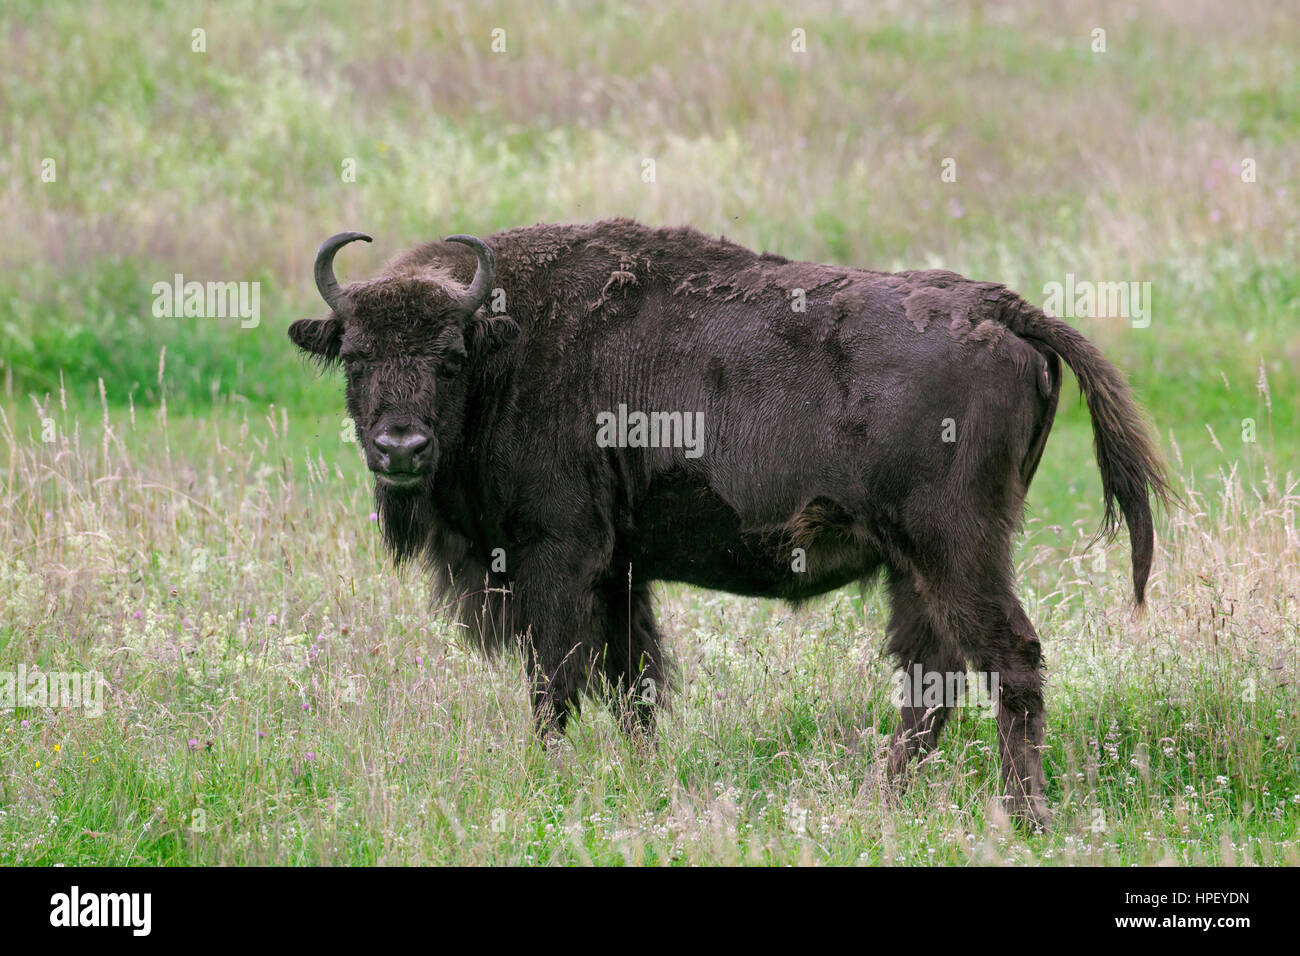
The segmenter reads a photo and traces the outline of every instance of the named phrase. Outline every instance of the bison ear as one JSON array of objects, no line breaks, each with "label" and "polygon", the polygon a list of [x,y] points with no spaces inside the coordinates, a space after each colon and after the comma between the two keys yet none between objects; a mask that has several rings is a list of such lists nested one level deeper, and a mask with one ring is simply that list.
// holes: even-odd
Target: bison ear
[{"label": "bison ear", "polygon": [[291,340],[301,349],[327,363],[337,360],[342,338],[342,324],[335,315],[325,319],[302,319],[294,322],[289,326],[288,334]]},{"label": "bison ear", "polygon": [[519,326],[511,317],[502,315],[497,315],[489,318],[474,318],[468,324],[465,330],[465,337],[469,353],[476,355],[485,356],[514,343],[520,332]]}]

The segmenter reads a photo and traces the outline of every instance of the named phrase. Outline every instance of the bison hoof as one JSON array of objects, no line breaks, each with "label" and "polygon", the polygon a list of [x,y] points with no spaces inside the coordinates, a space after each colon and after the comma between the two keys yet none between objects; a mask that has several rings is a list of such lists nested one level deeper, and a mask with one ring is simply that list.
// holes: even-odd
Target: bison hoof
[{"label": "bison hoof", "polygon": [[888,777],[892,779],[906,778],[913,753],[904,740],[894,740],[890,745],[887,752],[887,762],[886,766]]},{"label": "bison hoof", "polygon": [[1009,814],[1019,827],[1029,832],[1040,833],[1047,829],[1051,822],[1053,813],[1044,797],[1040,795],[1017,795],[1004,798]]}]

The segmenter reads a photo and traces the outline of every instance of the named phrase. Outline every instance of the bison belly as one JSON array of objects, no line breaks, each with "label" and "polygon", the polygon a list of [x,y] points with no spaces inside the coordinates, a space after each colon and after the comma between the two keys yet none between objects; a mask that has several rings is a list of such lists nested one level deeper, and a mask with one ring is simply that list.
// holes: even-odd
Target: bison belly
[{"label": "bison belly", "polygon": [[746,528],[735,510],[709,488],[702,478],[676,472],[655,481],[635,514],[631,529],[622,540],[615,566],[624,570],[630,563],[634,576],[643,579],[676,581],[742,595],[798,600],[806,599],[871,575],[882,561],[869,544],[847,530],[834,503],[819,499],[783,525],[762,529]]}]

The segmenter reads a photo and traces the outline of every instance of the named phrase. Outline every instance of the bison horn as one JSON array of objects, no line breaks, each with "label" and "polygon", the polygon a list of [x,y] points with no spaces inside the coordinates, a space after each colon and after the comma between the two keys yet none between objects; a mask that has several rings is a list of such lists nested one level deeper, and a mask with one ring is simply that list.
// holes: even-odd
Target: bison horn
[{"label": "bison horn", "polygon": [[478,259],[476,271],[469,287],[460,299],[460,303],[467,315],[471,315],[482,305],[493,285],[495,269],[495,261],[493,251],[483,241],[471,235],[459,234],[446,237],[444,241],[461,243],[474,250]]},{"label": "bison horn", "polygon": [[323,243],[317,253],[314,269],[316,286],[323,299],[331,309],[337,311],[340,304],[340,288],[333,269],[333,259],[338,250],[348,243],[358,239],[371,242],[372,236],[357,232],[344,232],[332,236]]}]

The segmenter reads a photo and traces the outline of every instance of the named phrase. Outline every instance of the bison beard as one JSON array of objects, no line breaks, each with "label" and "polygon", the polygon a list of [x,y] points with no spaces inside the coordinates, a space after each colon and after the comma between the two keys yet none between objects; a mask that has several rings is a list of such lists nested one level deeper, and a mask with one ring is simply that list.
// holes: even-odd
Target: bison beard
[{"label": "bison beard", "polygon": [[[376,496],[387,542],[397,560],[420,559],[484,651],[520,644],[526,654],[539,728],[562,731],[588,690],[607,695],[627,728],[650,728],[669,675],[653,611],[651,582],[665,580],[797,602],[882,572],[891,602],[888,647],[905,670],[947,674],[971,668],[1000,675],[999,733],[1004,793],[1011,812],[1030,825],[1045,822],[1040,641],[1013,591],[1011,541],[1057,408],[1063,359],[1077,377],[1090,411],[1106,503],[1103,532],[1115,533],[1121,511],[1130,531],[1136,600],[1142,604],[1155,538],[1148,496],[1171,499],[1160,462],[1122,375],[1079,333],[999,286],[936,270],[891,274],[789,261],[684,229],[649,229],[626,219],[579,225],[544,225],[426,244],[394,260],[377,278],[340,287],[333,274],[333,254],[361,234],[340,234],[322,246],[315,275],[331,316],[294,323],[289,334],[306,352],[348,368],[348,405],[377,481]],[[604,447],[596,440],[598,416],[621,408],[702,416],[704,441],[698,448]],[[951,708],[904,706],[888,759],[893,772],[936,741]]]}]

